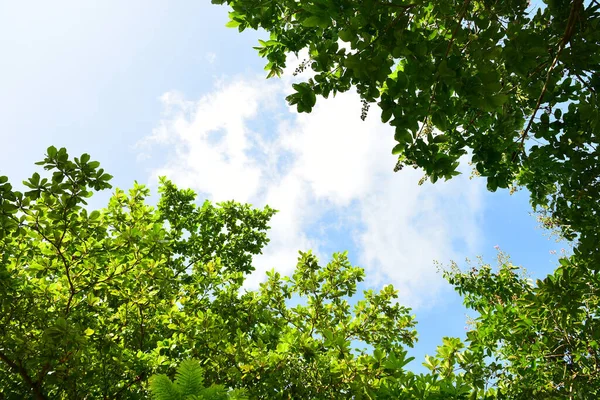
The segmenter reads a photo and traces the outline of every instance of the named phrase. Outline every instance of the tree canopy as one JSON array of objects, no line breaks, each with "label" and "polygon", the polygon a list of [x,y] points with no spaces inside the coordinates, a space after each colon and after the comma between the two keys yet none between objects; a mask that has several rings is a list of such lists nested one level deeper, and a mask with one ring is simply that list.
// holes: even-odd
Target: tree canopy
[{"label": "tree canopy", "polygon": [[422,361],[428,372],[415,373],[407,350],[417,341],[416,320],[410,309],[397,302],[397,291],[390,285],[357,293],[366,271],[350,263],[346,252],[334,254],[326,264],[309,251],[300,252],[294,272],[288,277],[272,270],[256,290],[245,287],[246,277],[255,270],[253,260],[269,242],[267,233],[274,210],[233,202],[196,204],[196,194],[161,177],[157,206],[148,205],[149,189],[136,182],[128,192],[116,188],[105,209],[91,210],[85,201],[97,191],[111,189],[110,176],[87,153],[72,159],[64,148],[49,147],[39,171],[25,181],[26,191],[16,191],[5,176],[0,176],[0,399],[145,399],[243,398],[260,399],[551,399],[600,397],[600,247],[600,164],[598,148],[600,126],[597,93],[600,88],[600,4],[595,0],[551,0],[536,8],[521,0],[404,1],[400,0],[212,0],[232,7],[229,27],[264,29],[271,35],[257,49],[267,60],[268,77],[281,75],[289,53],[309,52],[297,71],[310,67],[315,74],[297,85],[287,100],[301,112],[311,112],[317,99],[355,88],[364,102],[363,118],[374,101],[380,106],[382,120],[395,128],[397,171],[408,165],[423,169],[432,182],[455,177],[461,158],[470,157],[477,174],[486,178],[489,190],[517,185],[530,191],[533,207],[545,213],[544,224],[559,227],[565,237],[578,243],[573,256],[561,258],[556,271],[534,283],[502,253],[495,268],[483,262],[465,269],[453,264],[443,275],[476,314],[464,340],[444,336],[435,352]]},{"label": "tree canopy", "polygon": [[299,69],[311,68],[315,76],[293,86],[294,92],[286,100],[300,112],[311,112],[318,96],[327,97],[354,87],[364,101],[363,118],[370,103],[376,102],[381,110],[381,119],[395,128],[396,145],[392,151],[399,156],[396,171],[407,165],[422,168],[431,181],[455,177],[461,156],[470,156],[477,174],[486,178],[489,190],[521,185],[530,191],[533,206],[546,214],[545,225],[560,227],[564,236],[579,241],[578,251],[597,260],[600,253],[600,209],[597,200],[600,196],[600,110],[597,94],[600,89],[600,4],[595,0],[545,0],[543,4],[532,4],[527,0],[494,1],[487,0],[212,0],[231,7],[229,27],[263,29],[270,34],[268,40],[260,40],[259,54],[267,59],[268,77],[281,75],[289,53],[309,52]]},{"label": "tree canopy", "polygon": [[[146,398],[146,383],[151,374],[170,373],[184,360],[195,359],[202,364],[207,385],[222,384],[232,388],[246,388],[251,398],[321,398],[363,396],[406,379],[409,384],[416,378],[405,370],[406,348],[415,342],[414,319],[409,310],[395,302],[396,292],[390,285],[379,292],[367,291],[360,300],[352,300],[365,271],[350,264],[345,254],[337,254],[323,267],[311,253],[301,253],[295,273],[288,278],[272,271],[258,291],[242,291],[243,280],[252,269],[251,258],[267,244],[266,230],[274,210],[267,207],[262,210],[232,202],[196,205],[193,191],[179,189],[163,178],[160,188],[161,197],[156,209],[144,203],[149,189],[137,184],[127,193],[117,188],[105,209],[90,211],[84,205],[94,191],[109,188],[110,177],[86,154],[70,160],[65,149],[50,148],[41,165],[52,174],[45,178],[37,172],[24,184],[30,189],[24,193],[14,190],[6,177],[0,177],[0,361],[0,398],[21,399]],[[453,389],[454,377],[445,377],[445,390]],[[471,388],[466,382],[459,381],[462,392]],[[439,385],[427,390],[440,392]],[[352,348],[360,343],[364,349]]]},{"label": "tree canopy", "polygon": [[562,259],[560,269],[543,281],[529,282],[507,259],[501,258],[498,271],[486,265],[463,272],[456,267],[445,272],[448,280],[465,297],[465,304],[479,314],[464,343],[459,338],[442,338],[436,353],[423,361],[429,373],[412,373],[407,350],[417,340],[415,317],[396,301],[397,293],[390,284],[377,292],[368,289],[357,299],[357,284],[364,279],[364,269],[350,265],[346,253],[335,253],[330,262],[322,266],[311,252],[300,253],[295,272],[287,278],[272,270],[257,290],[243,290],[244,280],[253,269],[252,259],[268,242],[266,231],[275,210],[254,208],[233,202],[195,204],[195,194],[162,178],[158,206],[146,205],[149,189],[137,184],[127,193],[117,188],[105,209],[90,210],[84,206],[93,192],[109,188],[110,177],[86,154],[70,160],[66,150],[50,147],[41,165],[50,173],[46,178],[36,172],[24,184],[30,189],[24,193],[14,190],[6,177],[0,177],[0,399],[73,399],[143,399],[151,395],[157,398],[230,398],[244,394],[253,399],[323,399],[327,398],[370,399],[554,399],[579,394],[600,395],[598,275],[589,268],[579,268],[576,258]]}]

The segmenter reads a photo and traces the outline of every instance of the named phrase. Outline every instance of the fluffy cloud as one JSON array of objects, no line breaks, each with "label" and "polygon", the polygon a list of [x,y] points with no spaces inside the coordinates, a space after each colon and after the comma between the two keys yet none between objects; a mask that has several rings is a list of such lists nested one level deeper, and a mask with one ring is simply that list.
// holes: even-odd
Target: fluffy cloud
[{"label": "fluffy cloud", "polygon": [[395,157],[390,154],[393,143],[393,133],[389,127],[381,123],[374,107],[365,123],[360,120],[360,102],[356,94],[346,93],[329,100],[319,99],[313,113],[300,115],[285,106],[284,97],[289,90],[289,81],[266,81],[260,77],[218,82],[213,91],[195,102],[175,93],[167,93],[162,98],[165,109],[164,117],[158,128],[138,146],[144,158],[159,153],[167,157],[152,173],[152,180],[161,175],[167,175],[180,186],[193,188],[214,201],[233,199],[259,206],[267,204],[281,211],[272,220],[271,241],[264,254],[256,259],[257,270],[248,283],[253,288],[264,278],[264,271],[274,268],[286,274],[294,269],[298,250],[313,249],[324,258],[323,249],[343,250],[350,244],[355,254],[350,255],[367,270],[368,284],[375,286],[392,283],[400,290],[400,301],[414,307],[432,306],[442,291],[441,277],[436,272],[433,260],[448,261],[476,252],[482,188],[478,182],[467,182],[464,176],[445,183],[417,185],[422,173],[408,168],[394,175]]}]

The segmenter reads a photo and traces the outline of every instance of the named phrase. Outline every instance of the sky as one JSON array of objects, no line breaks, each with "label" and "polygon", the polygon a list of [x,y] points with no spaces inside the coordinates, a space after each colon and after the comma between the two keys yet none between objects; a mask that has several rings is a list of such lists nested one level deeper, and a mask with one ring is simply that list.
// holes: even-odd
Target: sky
[{"label": "sky", "polygon": [[[356,93],[348,92],[327,100],[319,99],[312,114],[299,114],[285,104],[298,60],[292,56],[283,78],[265,80],[264,62],[252,48],[266,33],[225,28],[228,8],[194,0],[173,2],[146,0],[87,2],[61,0],[54,2],[0,2],[0,175],[7,175],[15,185],[35,173],[34,162],[42,159],[48,146],[66,147],[73,157],[87,152],[114,176],[113,185],[127,190],[136,181],[146,184],[156,193],[158,176],[165,175],[181,187],[189,187],[199,193],[199,200],[248,202],[259,208],[267,204],[279,211],[272,220],[269,246],[254,261],[256,269],[245,285],[254,290],[272,268],[289,275],[294,269],[299,250],[313,250],[325,265],[333,252],[347,251],[351,262],[364,268],[367,278],[361,288],[377,290],[390,283],[399,290],[399,302],[412,308],[418,322],[419,342],[411,353],[417,360],[410,366],[418,371],[425,354],[433,354],[444,336],[465,337],[466,315],[474,315],[462,307],[460,298],[443,279],[435,262],[448,266],[452,260],[466,268],[466,258],[494,263],[499,248],[510,255],[513,262],[526,268],[532,278],[542,277],[553,270],[564,246],[542,230],[531,212],[526,191],[488,193],[483,179],[470,179],[470,167],[465,163],[460,176],[447,182],[417,184],[423,173],[408,167],[394,174],[393,129],[380,121],[376,106],[372,106],[366,121],[360,121],[361,105]],[[93,207],[104,207],[110,193],[101,193],[90,202]]]}]

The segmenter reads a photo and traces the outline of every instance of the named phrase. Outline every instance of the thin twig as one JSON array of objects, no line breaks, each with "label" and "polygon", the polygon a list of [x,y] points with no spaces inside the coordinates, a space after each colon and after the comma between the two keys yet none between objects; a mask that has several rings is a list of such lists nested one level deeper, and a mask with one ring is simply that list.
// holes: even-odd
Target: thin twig
[{"label": "thin twig", "polygon": [[55,248],[64,265],[67,279],[69,284],[70,294],[66,307],[65,314],[69,313],[72,300],[76,292],[71,278],[70,271],[70,265],[66,259],[65,255],[62,252],[60,245],[58,245],[52,241],[44,234],[40,228],[39,221],[36,216],[36,225],[32,228],[38,233],[51,245]]},{"label": "thin twig", "polygon": [[460,15],[459,16],[459,21],[452,34],[452,38],[448,44],[447,49],[445,54],[445,58],[447,57],[450,51],[452,45],[455,39],[457,32],[460,27],[466,13],[470,0],[465,0],[463,4],[463,8]]},{"label": "thin twig", "polygon": [[538,65],[535,69],[535,70],[531,72],[528,76],[528,78],[530,78],[539,72],[548,62],[547,60]]},{"label": "thin twig", "polygon": [[581,83],[591,91],[591,92],[596,93],[596,92],[589,84],[589,83],[584,80],[578,73],[574,72],[573,72],[574,74],[577,78],[580,83]]},{"label": "thin twig", "polygon": [[558,51],[554,59],[547,72],[545,82],[537,101],[536,105],[525,129],[520,138],[520,145],[522,147],[530,129],[533,123],[533,121],[542,103],[544,95],[546,93],[551,76],[554,69],[562,52],[574,33],[575,23],[577,19],[579,10],[584,0],[574,0],[571,9],[564,35],[559,43]]}]

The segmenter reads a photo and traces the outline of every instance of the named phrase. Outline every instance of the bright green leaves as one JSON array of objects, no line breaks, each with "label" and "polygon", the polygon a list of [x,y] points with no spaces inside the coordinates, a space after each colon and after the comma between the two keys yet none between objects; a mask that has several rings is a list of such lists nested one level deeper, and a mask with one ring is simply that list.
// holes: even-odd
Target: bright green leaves
[{"label": "bright green leaves", "polygon": [[229,12],[229,18],[230,20],[224,25],[228,28],[237,28],[241,33],[245,28],[246,24],[245,23],[245,18],[243,13],[235,12]]},{"label": "bright green leaves", "polygon": [[[559,268],[551,275],[533,285],[520,269],[511,264],[506,256],[499,254],[499,267],[494,272],[488,264],[462,272],[456,268],[445,273],[446,277],[465,298],[465,305],[477,312],[478,316],[468,334],[467,351],[456,354],[456,361],[482,379],[498,378],[498,391],[508,398],[567,396],[569,391],[596,397],[600,394],[600,388],[597,384],[600,374],[595,363],[597,330],[600,326],[600,321],[594,313],[600,305],[598,276],[579,257],[561,258]],[[484,351],[491,361],[486,365],[473,364],[472,354],[480,354]],[[452,353],[448,350],[442,359]],[[434,362],[430,362],[430,367],[435,367]],[[580,379],[583,375],[590,379]]]},{"label": "bright green leaves", "polygon": [[[406,348],[416,341],[415,322],[410,310],[397,303],[397,292],[390,284],[378,292],[366,290],[359,301],[354,297],[365,276],[363,269],[351,265],[346,253],[334,254],[332,260],[323,267],[312,253],[301,253],[294,274],[288,278],[272,271],[258,291],[242,291],[245,278],[252,269],[252,256],[260,253],[268,241],[266,231],[274,209],[256,209],[233,202],[196,204],[195,192],[180,189],[164,178],[160,181],[160,198],[157,209],[145,204],[151,191],[137,183],[127,192],[116,188],[106,209],[89,211],[79,205],[79,197],[95,192],[84,185],[100,183],[105,175],[87,154],[70,161],[65,150],[49,149],[46,165],[51,180],[36,172],[26,183],[34,190],[41,188],[41,195],[33,199],[15,193],[5,178],[0,179],[3,206],[17,204],[19,218],[10,210],[2,213],[4,235],[0,272],[3,285],[0,291],[1,324],[0,343],[5,358],[13,362],[21,359],[28,374],[39,378],[39,391],[78,399],[75,389],[95,398],[140,397],[144,395],[143,382],[153,374],[171,373],[181,361],[192,355],[203,364],[204,389],[215,383],[247,388],[251,398],[271,398],[274,393],[293,393],[294,398],[332,398],[341,393],[377,393],[389,386],[404,392],[421,380],[405,370],[411,359],[406,357]],[[0,393],[24,396],[33,389],[19,375],[0,361]],[[174,396],[193,394],[180,388],[199,381],[192,372],[179,372],[174,383],[161,374],[150,385],[160,382]],[[52,375],[44,365],[52,365]]]},{"label": "bright green leaves", "polygon": [[266,233],[269,221],[276,211],[267,206],[262,210],[254,209],[249,206],[230,201],[221,203],[216,206],[206,200],[200,208],[194,203],[195,195],[191,190],[180,190],[171,182],[161,177],[161,186],[159,190],[162,195],[158,205],[158,220],[167,222],[171,227],[167,237],[177,240],[189,235],[185,243],[175,247],[175,254],[182,258],[171,261],[171,267],[177,270],[182,269],[197,262],[203,264],[212,261],[216,254],[220,254],[224,269],[234,272],[248,273],[254,269],[252,265],[252,256],[261,253],[263,248],[268,242]]},{"label": "bright green leaves", "polygon": [[[231,303],[240,289],[245,272],[250,271],[252,254],[259,254],[267,240],[265,231],[273,209],[258,210],[232,202],[198,207],[193,204],[194,195],[163,180],[158,211],[144,203],[150,191],[137,183],[127,193],[117,188],[106,209],[89,211],[80,205],[95,191],[107,187],[110,178],[88,154],[70,160],[65,149],[50,147],[42,164],[51,177],[36,172],[24,184],[36,193],[24,196],[12,190],[7,178],[0,178],[0,211],[2,255],[0,262],[2,285],[0,289],[0,323],[4,328],[0,334],[0,344],[6,361],[22,363],[25,372],[39,380],[38,390],[69,398],[82,398],[74,393],[75,386],[87,396],[102,398],[115,397],[125,389],[133,398],[143,393],[142,382],[158,368],[165,368],[174,363],[173,358],[191,349],[191,338],[182,334],[203,321],[205,327],[217,323],[214,310],[205,315],[206,303],[193,303],[196,299],[209,293],[217,303],[215,310],[230,310],[220,305]],[[2,361],[0,365],[0,394],[27,397],[33,388]],[[195,310],[183,313],[180,305],[195,304]],[[220,321],[231,317],[224,314]]]},{"label": "bright green leaves", "polygon": [[413,357],[406,357],[407,353],[406,351],[402,351],[397,355],[393,352],[390,353],[388,359],[382,364],[385,370],[391,371],[392,373],[397,372],[403,371],[408,363],[415,359]]},{"label": "bright green leaves", "polygon": [[[301,252],[295,272],[290,278],[282,277],[276,272],[267,273],[269,278],[261,287],[256,306],[274,310],[269,324],[262,325],[257,333],[260,342],[243,342],[251,357],[245,358],[242,379],[247,380],[259,373],[267,382],[267,387],[274,391],[283,390],[283,383],[299,398],[328,398],[344,392],[358,392],[376,390],[379,384],[376,377],[385,374],[404,375],[406,364],[410,361],[403,346],[412,346],[415,340],[414,321],[408,309],[395,303],[397,292],[389,285],[379,292],[368,291],[363,294],[365,299],[354,301],[358,283],[364,279],[364,271],[350,264],[345,253],[333,255],[333,259],[325,266],[320,266],[314,254]],[[266,396],[268,392],[259,392],[257,387],[250,392],[255,397]],[[373,355],[360,348],[366,346],[375,348]],[[286,304],[288,299],[293,299],[296,306],[291,307]],[[360,371],[360,378],[356,379],[355,371]],[[297,372],[290,374],[288,366]],[[272,324],[274,332],[267,329]],[[329,382],[326,387],[321,382]]]},{"label": "bright green leaves", "polygon": [[265,41],[259,39],[260,46],[253,47],[258,51],[259,55],[268,59],[269,61],[263,69],[270,72],[267,76],[267,79],[276,76],[280,77],[283,71],[282,65],[286,59],[281,59],[280,51],[282,44],[275,40],[271,40]]},{"label": "bright green leaves", "polygon": [[327,15],[313,15],[301,21],[301,25],[305,27],[310,27],[308,28],[317,27],[326,28],[330,24],[331,20]]},{"label": "bright green leaves", "polygon": [[399,144],[397,144],[392,150],[392,154],[395,155],[399,155],[403,152],[405,148],[405,144],[401,143]]},{"label": "bright green leaves", "polygon": [[[35,164],[43,166],[45,170],[53,170],[52,177],[44,177],[36,172],[29,179],[24,181],[23,185],[30,190],[23,192],[13,191],[7,177],[0,177],[0,238],[10,234],[14,236],[26,234],[25,223],[31,223],[40,210],[31,206],[31,202],[39,201],[46,206],[51,207],[51,214],[62,214],[64,218],[79,211],[81,206],[87,204],[86,199],[91,196],[92,190],[101,190],[112,187],[108,182],[113,177],[99,168],[99,163],[95,161],[90,161],[90,156],[85,154],[71,162],[65,148],[57,149],[53,145],[47,149],[47,158]],[[18,219],[15,215],[18,211],[23,212]]]},{"label": "bright green leaves", "polygon": [[159,400],[179,400],[194,399],[217,400],[241,400],[247,398],[242,390],[236,390],[230,391],[219,385],[213,385],[209,387],[204,387],[204,380],[201,366],[198,361],[190,360],[184,360],[177,368],[173,383],[166,375],[162,374],[152,376],[149,381],[149,387],[152,399]]},{"label": "bright green leaves", "polygon": [[[85,154],[72,163],[60,150],[48,149],[50,180],[36,173],[26,183],[34,189],[44,188],[35,200],[15,193],[6,178],[0,178],[3,230],[0,275],[3,285],[0,291],[0,345],[5,359],[22,362],[29,376],[38,376],[40,392],[71,396],[76,387],[90,396],[112,398],[125,391],[132,397],[144,396],[143,381],[153,374],[172,373],[179,363],[193,355],[203,364],[203,385],[196,364],[182,363],[173,383],[163,374],[152,379],[150,385],[163,384],[162,395],[233,395],[215,384],[247,388],[251,398],[268,398],[275,393],[290,393],[296,398],[332,398],[342,393],[364,394],[375,398],[493,398],[497,394],[514,399],[561,391],[572,385],[579,392],[598,395],[598,371],[594,361],[598,351],[598,276],[579,257],[563,258],[556,272],[534,286],[517,273],[517,268],[505,261],[496,273],[488,266],[463,272],[454,269],[445,276],[465,298],[465,304],[479,314],[465,344],[455,338],[444,338],[434,357],[425,357],[430,374],[414,375],[410,370],[406,349],[416,342],[415,321],[409,309],[397,303],[397,292],[390,284],[378,291],[364,291],[361,299],[354,299],[365,271],[350,264],[346,253],[336,253],[324,267],[311,252],[301,253],[294,274],[289,278],[272,271],[257,291],[241,291],[246,274],[253,270],[252,259],[267,243],[266,231],[274,210],[267,207],[261,210],[233,202],[196,205],[193,191],[179,189],[166,179],[161,179],[159,204],[156,209],[145,204],[150,190],[136,183],[128,192],[116,189],[106,209],[89,212],[73,201],[85,188],[71,182],[90,183],[105,175]],[[33,389],[19,375],[0,362],[0,393],[23,396]],[[457,162],[439,151],[434,157],[433,178],[455,170]],[[429,143],[441,146],[448,144],[448,134],[437,133],[428,125],[421,128]],[[493,378],[496,389],[486,390],[485,381]],[[8,205],[18,206],[18,219]],[[44,365],[54,366],[51,375]]]}]

